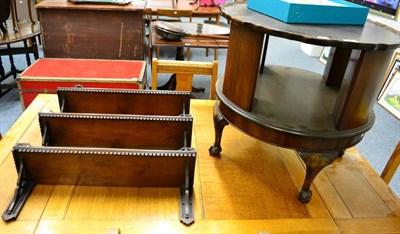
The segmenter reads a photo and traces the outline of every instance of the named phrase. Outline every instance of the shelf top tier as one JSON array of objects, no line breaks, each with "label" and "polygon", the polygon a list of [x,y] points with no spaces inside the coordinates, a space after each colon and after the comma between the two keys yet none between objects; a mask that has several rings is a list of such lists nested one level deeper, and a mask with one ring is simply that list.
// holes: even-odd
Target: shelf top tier
[{"label": "shelf top tier", "polygon": [[245,25],[246,27],[256,31],[270,35],[298,41],[310,44],[325,46],[366,50],[380,50],[393,49],[400,46],[400,33],[384,25],[367,20],[364,26],[354,25],[331,25],[309,24],[288,24],[252,10],[248,9],[246,3],[232,3],[221,6],[221,12],[224,17],[233,22]]}]

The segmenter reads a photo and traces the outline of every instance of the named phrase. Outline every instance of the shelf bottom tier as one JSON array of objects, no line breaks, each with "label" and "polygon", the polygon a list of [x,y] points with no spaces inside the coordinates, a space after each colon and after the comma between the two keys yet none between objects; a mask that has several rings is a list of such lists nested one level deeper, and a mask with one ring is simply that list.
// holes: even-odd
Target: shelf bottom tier
[{"label": "shelf bottom tier", "polygon": [[232,102],[224,95],[223,86],[223,79],[219,80],[217,84],[217,94],[219,98],[219,110],[223,117],[231,124],[243,131],[261,140],[284,147],[308,151],[333,151],[350,147],[359,142],[362,138],[363,134],[369,130],[372,126],[374,121],[374,113],[370,113],[367,123],[357,128],[344,130],[336,130],[332,113],[338,94],[338,90],[326,86],[321,75],[311,72],[299,69],[279,66],[269,66],[258,78],[254,97],[252,101],[252,107],[250,111],[243,110]]}]

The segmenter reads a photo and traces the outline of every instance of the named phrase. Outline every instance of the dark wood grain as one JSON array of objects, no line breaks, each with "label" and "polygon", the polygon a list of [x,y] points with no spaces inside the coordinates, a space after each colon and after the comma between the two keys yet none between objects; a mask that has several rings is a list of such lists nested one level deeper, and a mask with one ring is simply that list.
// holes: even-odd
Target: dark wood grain
[{"label": "dark wood grain", "polygon": [[323,73],[323,78],[326,82],[326,85],[331,87],[335,87],[339,88],[341,85],[350,57],[351,53],[351,49],[342,49],[333,47],[331,48],[330,49],[330,55],[325,66],[324,75]]},{"label": "dark wood grain", "polygon": [[194,151],[189,150],[185,152],[170,151],[158,152],[153,150],[147,151],[142,151],[130,149],[121,149],[117,150],[107,149],[70,148],[16,146],[13,151],[14,158],[17,164],[23,161],[26,172],[29,180],[33,180],[37,184],[55,184],[78,185],[105,186],[127,186],[150,187],[178,187],[185,184],[185,165],[188,161],[190,172],[189,176],[190,185],[193,185],[194,170],[196,155]]},{"label": "dark wood grain", "polygon": [[89,4],[82,6],[78,4],[54,6],[49,3],[40,4],[37,9],[42,25],[44,57],[63,58],[84,58],[107,59],[117,59],[140,60],[144,60],[144,6],[139,6],[127,8],[117,8],[114,6],[104,7],[100,6],[94,7]]},{"label": "dark wood grain", "polygon": [[105,89],[86,89],[81,88],[77,89],[59,89],[57,90],[60,108],[63,112],[88,113],[121,114],[148,115],[162,115],[177,116],[181,114],[188,114],[190,107],[190,92],[159,91],[137,90]]},{"label": "dark wood grain", "polygon": [[339,95],[334,108],[333,113],[337,130],[338,129],[349,129],[361,126],[368,122],[368,116],[372,111],[382,84],[385,78],[385,73],[393,53],[393,50],[381,51],[363,51],[353,50],[346,71],[344,75],[343,82],[340,88]]},{"label": "dark wood grain", "polygon": [[259,72],[261,52],[264,34],[254,31],[240,25],[236,22],[232,22],[231,27],[230,36],[225,73],[224,94],[238,106],[246,110],[251,110],[252,98],[254,95],[254,91],[257,80],[257,76]]},{"label": "dark wood grain", "polygon": [[177,150],[183,147],[190,147],[191,141],[192,123],[193,119],[189,116],[171,117],[159,116],[121,115],[84,114],[68,113],[39,113],[39,120],[41,128],[42,136],[45,140],[45,145],[54,146],[98,147],[115,148],[154,149],[162,149]]}]

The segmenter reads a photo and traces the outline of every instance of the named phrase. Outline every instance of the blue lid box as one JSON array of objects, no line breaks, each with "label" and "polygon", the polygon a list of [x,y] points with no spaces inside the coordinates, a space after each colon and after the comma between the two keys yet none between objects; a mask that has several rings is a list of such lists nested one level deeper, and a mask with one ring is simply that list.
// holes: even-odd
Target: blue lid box
[{"label": "blue lid box", "polygon": [[288,23],[299,23],[322,24],[341,24],[360,25],[364,25],[366,21],[369,9],[369,8],[342,0],[248,0],[247,7],[250,9],[282,21]]}]

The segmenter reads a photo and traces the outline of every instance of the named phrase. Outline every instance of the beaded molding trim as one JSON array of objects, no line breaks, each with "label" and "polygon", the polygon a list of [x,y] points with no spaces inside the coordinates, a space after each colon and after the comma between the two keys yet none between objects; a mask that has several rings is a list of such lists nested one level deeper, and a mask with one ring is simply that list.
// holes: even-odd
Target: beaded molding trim
[{"label": "beaded molding trim", "polygon": [[162,90],[135,90],[115,89],[104,89],[98,88],[100,89],[86,88],[58,88],[57,91],[64,92],[79,92],[100,93],[115,93],[132,94],[136,94],[157,95],[179,95],[190,96],[191,92],[186,91],[182,91]]},{"label": "beaded molding trim", "polygon": [[117,114],[119,115],[113,114],[92,114],[84,113],[86,114],[72,113],[49,113],[39,112],[39,118],[58,118],[81,119],[91,119],[114,120],[127,120],[150,121],[160,121],[164,122],[168,121],[183,122],[193,122],[193,117],[188,114],[183,114],[179,116],[160,116],[138,115],[131,115]]},{"label": "beaded molding trim", "polygon": [[130,156],[165,157],[196,157],[197,153],[195,149],[188,147],[184,147],[178,150],[151,150],[129,149],[122,149],[100,148],[88,148],[66,147],[34,147],[27,144],[18,144],[13,147],[13,153],[30,153],[53,154],[62,154],[66,156],[83,155],[105,156],[103,155],[112,156]]}]

